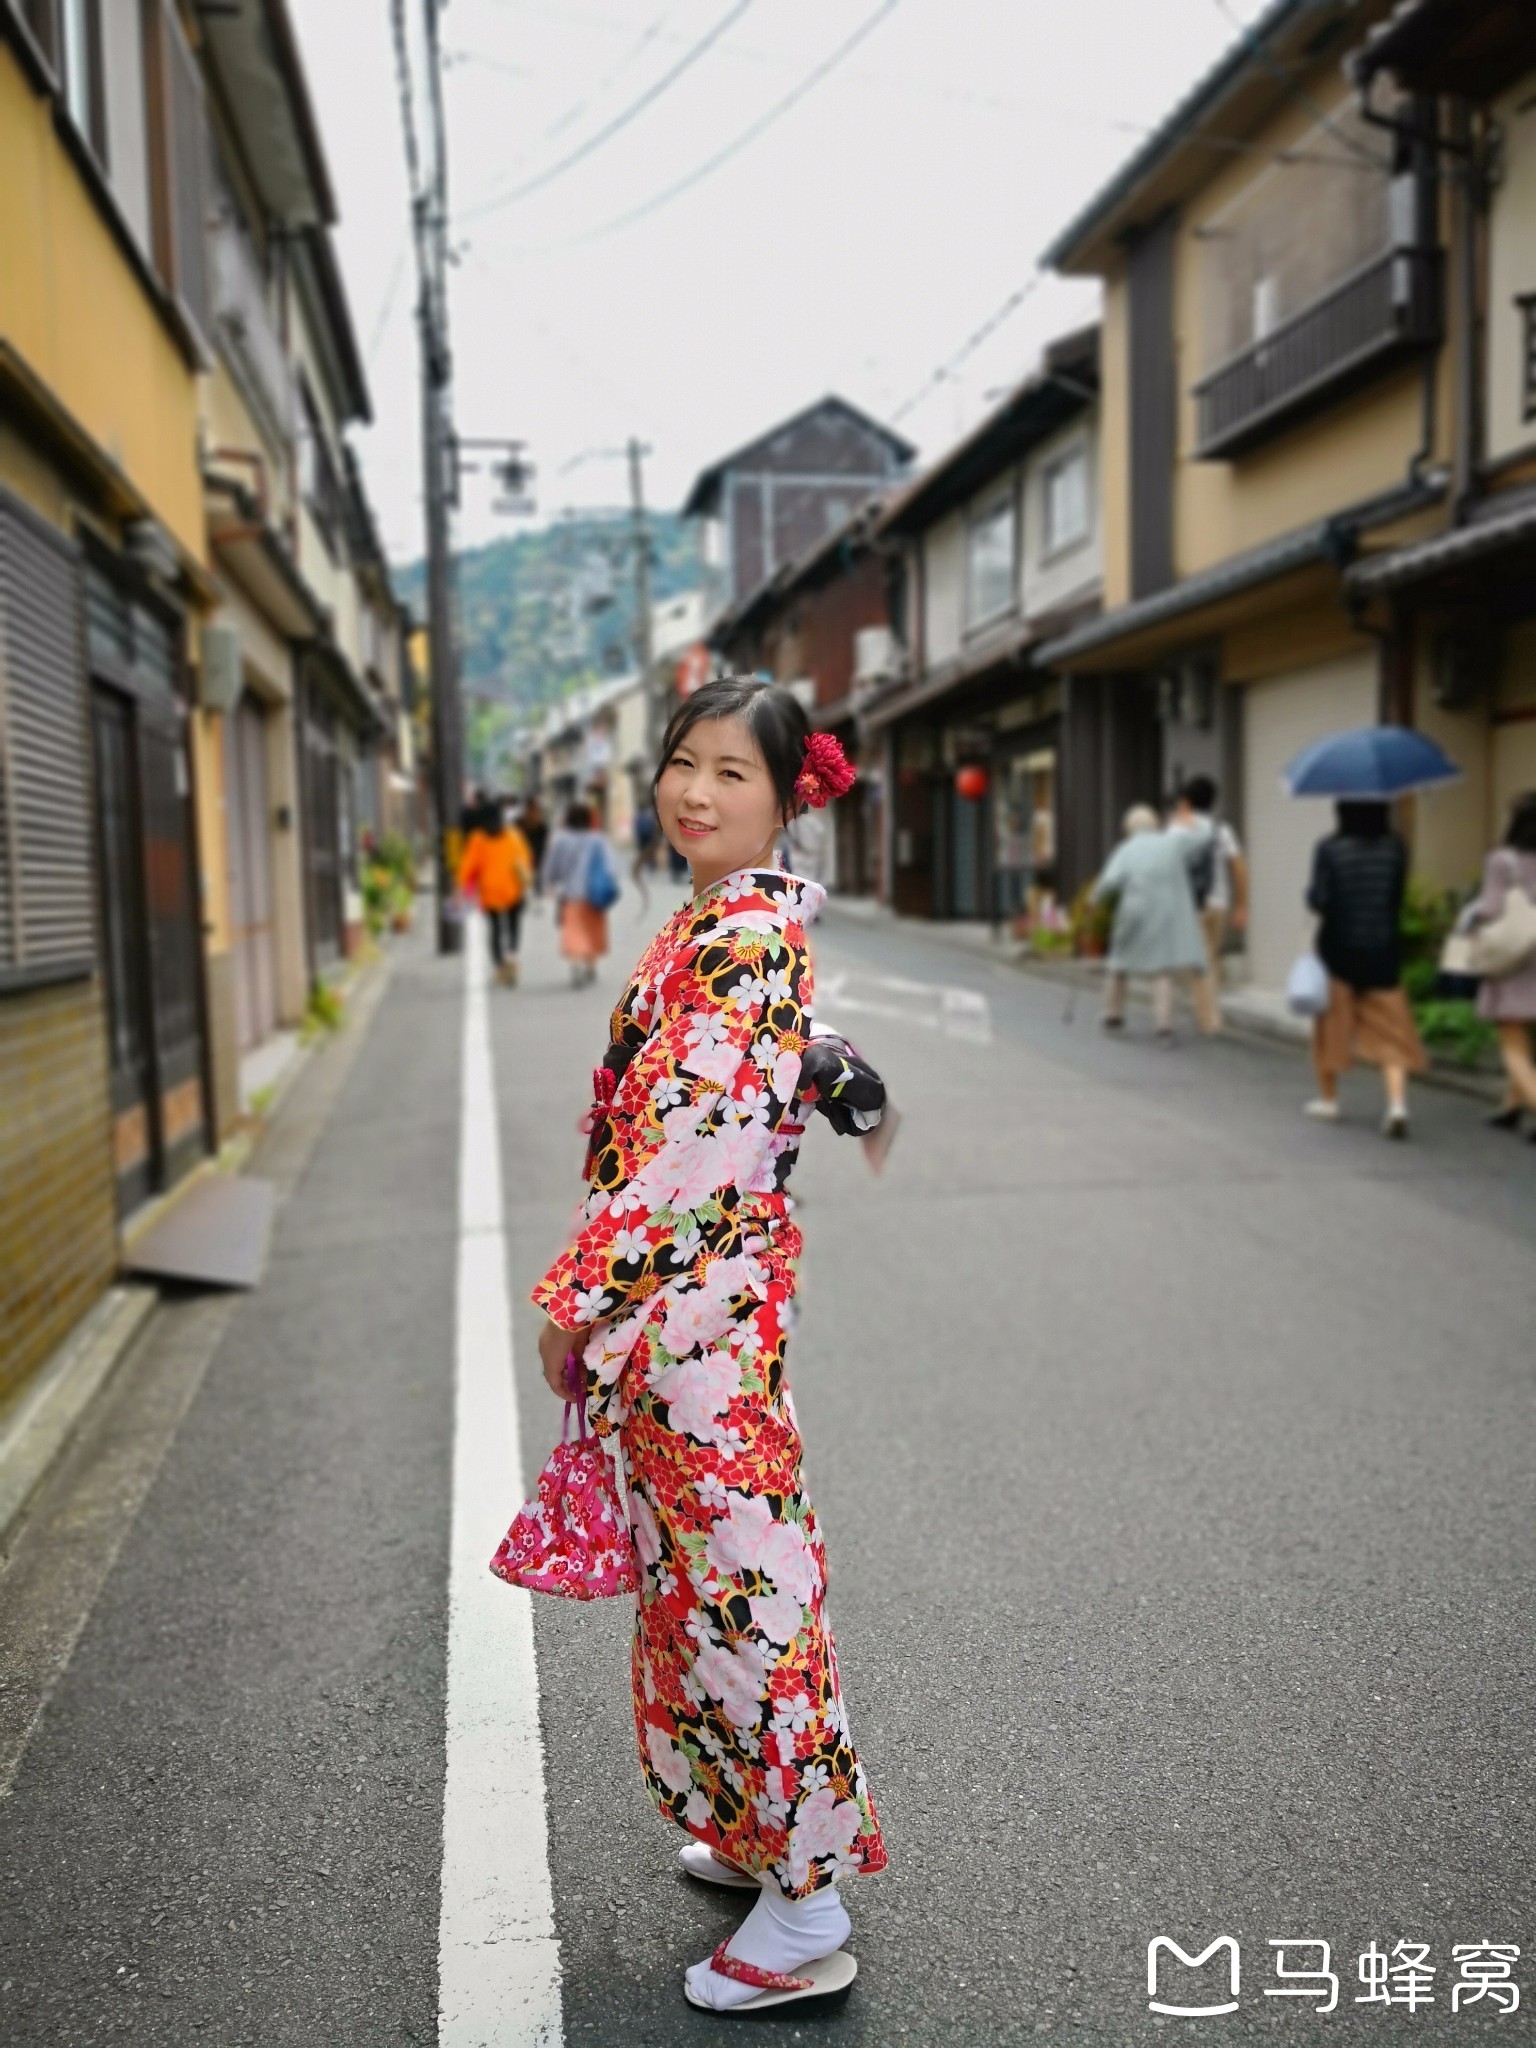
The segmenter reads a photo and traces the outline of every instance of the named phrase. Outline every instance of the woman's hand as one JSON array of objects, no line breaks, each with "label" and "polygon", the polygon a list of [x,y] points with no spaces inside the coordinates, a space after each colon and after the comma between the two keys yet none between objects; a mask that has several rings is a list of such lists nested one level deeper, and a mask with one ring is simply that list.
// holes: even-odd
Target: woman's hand
[{"label": "woman's hand", "polygon": [[566,1329],[548,1318],[539,1338],[539,1351],[546,1384],[563,1400],[572,1399],[566,1369],[567,1354],[575,1350],[579,1362],[586,1345],[607,1330],[608,1318],[574,1332]]},{"label": "woman's hand", "polygon": [[571,1398],[566,1373],[566,1357],[574,1349],[578,1355],[587,1340],[587,1333],[569,1331],[551,1319],[546,1319],[538,1344],[544,1377],[551,1390],[564,1400]]}]

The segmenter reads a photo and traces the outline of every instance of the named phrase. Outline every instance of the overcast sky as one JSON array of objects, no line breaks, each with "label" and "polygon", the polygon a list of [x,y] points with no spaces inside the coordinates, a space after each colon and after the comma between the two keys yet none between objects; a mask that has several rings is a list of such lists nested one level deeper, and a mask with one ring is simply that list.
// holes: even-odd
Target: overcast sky
[{"label": "overcast sky", "polygon": [[[608,451],[636,433],[649,443],[648,495],[674,508],[704,465],[831,389],[896,425],[930,458],[973,423],[995,393],[1028,371],[1044,341],[1094,314],[1093,286],[1047,281],[950,377],[928,381],[1031,275],[1038,252],[1261,9],[1261,0],[672,0],[450,0],[443,12],[455,266],[451,306],[460,434],[523,436],[537,465],[540,516],[623,500],[625,469]],[[421,553],[417,363],[406,185],[387,0],[292,0],[342,212],[338,241],[377,420],[357,438],[388,550],[398,560]],[[465,545],[511,530],[471,478],[458,532]],[[705,169],[866,27],[847,57],[717,168]],[[658,86],[655,98],[606,141],[600,132]],[[669,85],[663,82],[713,30],[718,35]]]}]

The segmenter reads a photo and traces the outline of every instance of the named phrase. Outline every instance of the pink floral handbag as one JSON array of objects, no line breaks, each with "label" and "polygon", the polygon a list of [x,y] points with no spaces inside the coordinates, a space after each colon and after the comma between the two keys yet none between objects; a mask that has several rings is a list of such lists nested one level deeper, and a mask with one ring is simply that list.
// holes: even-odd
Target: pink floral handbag
[{"label": "pink floral handbag", "polygon": [[[538,1477],[536,1494],[520,1511],[490,1562],[490,1570],[507,1583],[565,1598],[588,1600],[638,1591],[639,1579],[631,1534],[618,1497],[612,1465],[597,1439],[587,1433],[584,1400],[567,1400],[560,1439]],[[566,1381],[573,1392],[579,1383],[580,1365],[574,1350],[566,1356]],[[578,1441],[567,1442],[572,1408],[579,1413]]]}]

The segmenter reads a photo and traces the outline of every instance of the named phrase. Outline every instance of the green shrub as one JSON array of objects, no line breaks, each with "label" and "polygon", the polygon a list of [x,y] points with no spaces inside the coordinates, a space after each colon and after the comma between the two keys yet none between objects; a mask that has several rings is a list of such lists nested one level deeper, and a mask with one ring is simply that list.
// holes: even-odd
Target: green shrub
[{"label": "green shrub", "polygon": [[1465,901],[1454,891],[1436,889],[1414,877],[1406,890],[1400,925],[1403,948],[1403,985],[1426,1047],[1460,1067],[1471,1069],[1480,1066],[1497,1045],[1496,1032],[1479,1017],[1471,1001],[1441,997],[1435,993],[1441,952]]},{"label": "green shrub", "polygon": [[334,989],[324,982],[316,981],[312,986],[306,1013],[300,1029],[301,1041],[308,1043],[321,1036],[335,1033],[342,1027],[344,1020],[344,1006],[341,998]]},{"label": "green shrub", "polygon": [[1432,998],[1415,1002],[1414,1011],[1424,1043],[1432,1050],[1441,1053],[1462,1068],[1477,1068],[1497,1046],[1497,1036],[1492,1026],[1479,1017],[1472,1002]]}]

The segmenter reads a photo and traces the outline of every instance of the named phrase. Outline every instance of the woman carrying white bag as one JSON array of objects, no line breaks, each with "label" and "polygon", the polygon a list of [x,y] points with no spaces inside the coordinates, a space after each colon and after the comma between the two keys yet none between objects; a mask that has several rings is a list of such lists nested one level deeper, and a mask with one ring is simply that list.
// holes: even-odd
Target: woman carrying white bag
[{"label": "woman carrying white bag", "polygon": [[[1488,1120],[1493,1127],[1517,1133],[1526,1110],[1536,1114],[1536,1062],[1532,1055],[1532,1027],[1536,1022],[1536,790],[1515,799],[1502,845],[1487,855],[1481,892],[1467,914],[1467,955],[1469,970],[1482,976],[1477,999],[1478,1014],[1496,1027],[1506,1076],[1506,1098],[1502,1109]],[[1536,1143],[1536,1128],[1529,1139]]]},{"label": "woman carrying white bag", "polygon": [[[1407,847],[1392,826],[1387,802],[1341,799],[1337,804],[1337,831],[1316,845],[1306,904],[1320,918],[1315,951],[1328,976],[1328,1000],[1313,1016],[1313,1057],[1319,1092],[1306,1106],[1307,1115],[1327,1121],[1339,1120],[1338,1076],[1356,1059],[1379,1067],[1387,1103],[1382,1128],[1387,1137],[1400,1140],[1408,1136],[1407,1086],[1410,1073],[1425,1071],[1428,1060],[1402,985],[1401,912],[1408,871]],[[1303,962],[1293,969],[1292,1007],[1302,1008],[1298,998]]]}]

